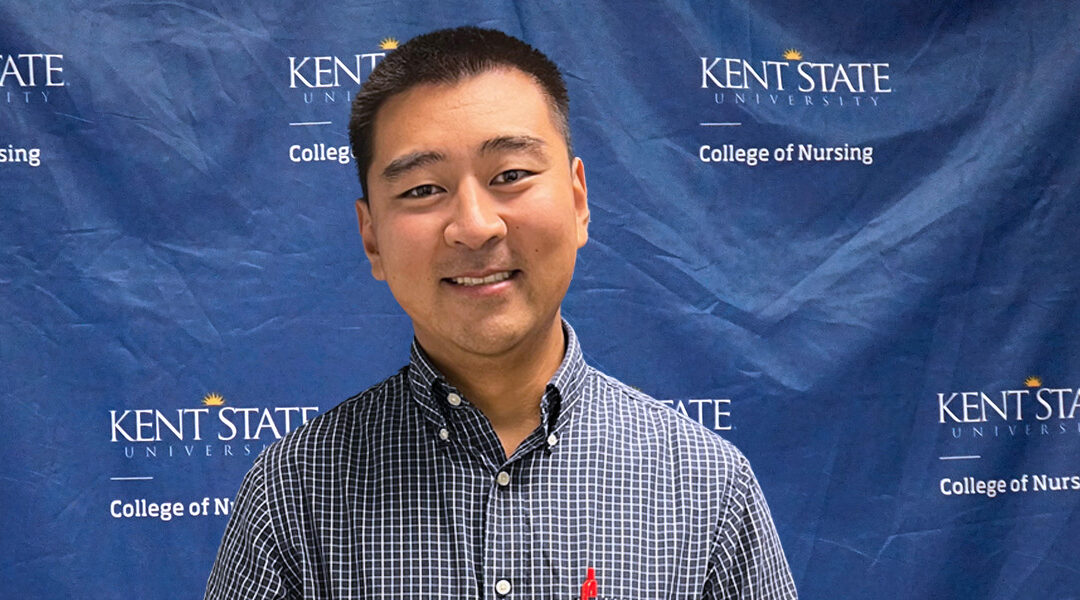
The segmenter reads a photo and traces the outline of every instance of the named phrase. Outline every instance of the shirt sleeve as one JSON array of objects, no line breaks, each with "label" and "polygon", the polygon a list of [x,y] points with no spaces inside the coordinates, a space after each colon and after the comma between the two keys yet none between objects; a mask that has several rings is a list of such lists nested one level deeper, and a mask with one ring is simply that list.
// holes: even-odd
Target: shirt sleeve
[{"label": "shirt sleeve", "polygon": [[282,580],[280,553],[276,543],[269,514],[263,471],[264,467],[261,455],[246,476],[237,495],[227,527],[207,584],[205,600],[263,600],[289,598]]},{"label": "shirt sleeve", "polygon": [[797,599],[797,592],[764,496],[747,460],[739,453],[735,471],[726,494],[726,504],[712,548],[703,598],[709,600],[754,600]]}]

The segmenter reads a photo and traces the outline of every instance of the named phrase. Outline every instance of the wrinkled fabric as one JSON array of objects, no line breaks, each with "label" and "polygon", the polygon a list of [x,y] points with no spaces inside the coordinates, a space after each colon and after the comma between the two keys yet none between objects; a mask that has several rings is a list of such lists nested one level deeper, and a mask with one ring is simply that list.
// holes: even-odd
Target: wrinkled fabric
[{"label": "wrinkled fabric", "polygon": [[[803,598],[1063,598],[1078,587],[1079,491],[1071,489],[1080,437],[1080,341],[1078,98],[1078,2],[882,4],[836,1],[808,8],[773,2],[653,3],[435,2],[268,2],[13,3],[0,9],[0,382],[5,421],[0,447],[5,511],[0,574],[14,596],[191,598],[201,593],[236,490],[261,449],[304,421],[393,373],[409,357],[410,323],[363,259],[352,203],[361,194],[345,137],[349,101],[390,37],[400,41],[437,27],[469,23],[501,28],[549,53],[568,79],[575,151],[585,162],[592,222],[564,308],[596,367],[704,422],[735,443],[753,463]],[[184,505],[181,518],[124,517],[138,502]],[[988,496],[985,483],[1024,479],[1025,490]],[[746,151],[762,147],[770,159],[750,166]]]}]

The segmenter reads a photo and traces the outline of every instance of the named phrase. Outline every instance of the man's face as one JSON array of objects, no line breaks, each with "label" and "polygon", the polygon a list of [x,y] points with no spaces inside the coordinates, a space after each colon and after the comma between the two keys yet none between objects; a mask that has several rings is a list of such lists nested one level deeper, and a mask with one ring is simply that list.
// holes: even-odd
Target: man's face
[{"label": "man's face", "polygon": [[387,281],[393,295],[411,319],[419,342],[432,355],[449,359],[464,355],[497,357],[539,341],[559,326],[559,306],[571,280],[577,251],[587,240],[588,207],[583,166],[578,158],[571,163],[563,136],[555,125],[547,99],[533,78],[515,69],[496,69],[450,84],[420,85],[388,99],[376,114],[373,139],[374,154],[368,176],[369,203],[356,202],[365,249],[375,278]]}]

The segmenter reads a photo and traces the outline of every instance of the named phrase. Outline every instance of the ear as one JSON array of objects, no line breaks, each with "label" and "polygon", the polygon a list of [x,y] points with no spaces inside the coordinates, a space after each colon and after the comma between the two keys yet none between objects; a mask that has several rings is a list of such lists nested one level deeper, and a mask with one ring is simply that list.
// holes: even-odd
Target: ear
[{"label": "ear", "polygon": [[588,239],[588,226],[590,218],[587,196],[587,187],[583,162],[579,157],[574,157],[571,168],[574,207],[576,218],[578,248],[584,246]]},{"label": "ear", "polygon": [[360,197],[355,203],[360,233],[365,253],[371,265],[372,276],[376,279],[385,281],[385,274],[382,267],[376,236],[374,230],[373,221],[369,204],[366,200]]}]

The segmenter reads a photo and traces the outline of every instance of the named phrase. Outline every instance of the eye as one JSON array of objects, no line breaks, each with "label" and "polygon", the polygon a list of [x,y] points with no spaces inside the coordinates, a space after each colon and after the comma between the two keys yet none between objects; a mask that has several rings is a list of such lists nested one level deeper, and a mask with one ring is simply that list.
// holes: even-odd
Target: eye
[{"label": "eye", "polygon": [[500,173],[492,180],[492,184],[511,184],[522,180],[534,174],[533,172],[521,169],[512,169]]},{"label": "eye", "polygon": [[400,198],[423,198],[440,192],[441,188],[433,184],[427,184],[415,187],[414,187],[399,195]]}]

